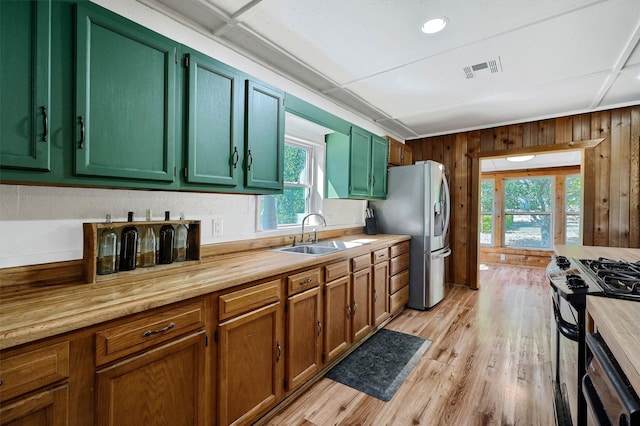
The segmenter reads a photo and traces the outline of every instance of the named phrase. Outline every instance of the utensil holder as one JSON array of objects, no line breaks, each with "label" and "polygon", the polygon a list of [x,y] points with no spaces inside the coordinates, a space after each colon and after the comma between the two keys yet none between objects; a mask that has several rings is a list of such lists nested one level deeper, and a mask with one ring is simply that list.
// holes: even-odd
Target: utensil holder
[{"label": "utensil holder", "polygon": [[373,218],[365,218],[365,233],[369,235],[375,235],[378,233],[377,226],[377,222],[375,217]]}]

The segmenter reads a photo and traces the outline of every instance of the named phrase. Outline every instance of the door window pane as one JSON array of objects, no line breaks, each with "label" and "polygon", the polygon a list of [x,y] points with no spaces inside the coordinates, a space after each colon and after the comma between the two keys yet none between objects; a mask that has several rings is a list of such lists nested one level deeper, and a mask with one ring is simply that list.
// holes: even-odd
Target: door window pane
[{"label": "door window pane", "polygon": [[481,205],[480,224],[480,244],[483,246],[494,246],[494,220],[493,209],[495,184],[493,179],[485,179],[481,181],[481,196],[480,201]]},{"label": "door window pane", "polygon": [[553,177],[537,177],[535,178],[517,178],[504,180],[504,247],[511,247],[534,248],[548,249],[552,247],[552,199]]}]

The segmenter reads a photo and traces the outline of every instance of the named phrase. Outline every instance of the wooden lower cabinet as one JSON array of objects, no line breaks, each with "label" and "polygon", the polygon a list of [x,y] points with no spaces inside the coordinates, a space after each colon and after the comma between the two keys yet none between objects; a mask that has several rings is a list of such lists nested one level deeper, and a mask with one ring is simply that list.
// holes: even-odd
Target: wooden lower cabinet
[{"label": "wooden lower cabinet", "polygon": [[389,251],[390,255],[389,268],[389,287],[388,291],[389,307],[390,314],[393,315],[400,311],[408,302],[409,298],[409,259],[410,241],[406,241],[393,245]]},{"label": "wooden lower cabinet", "polygon": [[377,326],[389,317],[389,287],[388,283],[389,275],[389,262],[385,260],[379,263],[374,264],[372,268],[373,276],[373,301],[372,305],[373,317],[373,326]]},{"label": "wooden lower cabinet", "polygon": [[351,327],[351,331],[352,342],[355,342],[365,336],[372,330],[371,315],[372,286],[371,273],[371,267],[366,268],[352,273],[351,294],[352,301],[351,306],[351,314],[352,320]]},{"label": "wooden lower cabinet", "polygon": [[344,352],[349,347],[351,340],[351,317],[350,294],[350,280],[348,274],[325,284],[324,297],[324,317],[325,321],[324,334],[324,343],[323,356],[325,363],[329,363]]},{"label": "wooden lower cabinet", "polygon": [[69,398],[67,384],[55,388],[41,391],[8,404],[3,404],[0,408],[0,426],[65,426],[69,424],[68,414]]},{"label": "wooden lower cabinet", "polygon": [[[221,296],[220,311],[224,310],[223,305],[225,301],[233,302],[239,312],[244,300],[251,308],[247,312],[219,324],[218,329],[218,419],[219,425],[244,424],[252,422],[281,400],[283,393],[285,348],[283,339],[284,333],[280,282],[276,280],[266,284],[258,295],[251,287]],[[259,308],[260,300],[271,301],[275,296],[277,300]]]},{"label": "wooden lower cabinet", "polygon": [[205,387],[205,330],[171,341],[171,342],[97,371],[96,376],[96,425],[137,426],[146,424],[163,425],[204,425],[209,423],[204,410],[207,401],[202,398],[207,394]]},{"label": "wooden lower cabinet", "polygon": [[319,286],[289,297],[287,303],[287,330],[286,375],[285,383],[287,391],[293,390],[308,380],[318,371],[322,364],[322,343],[323,321],[321,290]]}]

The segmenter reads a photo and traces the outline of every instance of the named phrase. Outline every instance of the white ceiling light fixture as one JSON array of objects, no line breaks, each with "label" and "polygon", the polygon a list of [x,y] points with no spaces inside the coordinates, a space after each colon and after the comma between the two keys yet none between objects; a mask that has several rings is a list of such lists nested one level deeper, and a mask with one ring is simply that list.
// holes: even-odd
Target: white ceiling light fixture
[{"label": "white ceiling light fixture", "polygon": [[434,34],[439,32],[443,30],[446,26],[448,22],[447,18],[443,16],[432,18],[425,22],[421,27],[421,31],[426,34]]},{"label": "white ceiling light fixture", "polygon": [[506,160],[512,162],[523,162],[533,160],[531,159],[535,158],[535,155],[525,155],[521,156],[507,157]]}]

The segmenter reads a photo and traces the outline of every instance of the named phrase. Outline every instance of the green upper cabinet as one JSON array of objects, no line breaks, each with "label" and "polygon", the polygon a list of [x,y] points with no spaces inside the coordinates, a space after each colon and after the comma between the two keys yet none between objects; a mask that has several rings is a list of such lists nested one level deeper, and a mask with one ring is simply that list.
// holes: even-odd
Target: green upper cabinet
[{"label": "green upper cabinet", "polygon": [[381,137],[374,135],[373,134],[371,144],[371,174],[370,195],[374,198],[386,198],[387,188],[388,141]]},{"label": "green upper cabinet", "polygon": [[241,163],[242,141],[242,106],[243,100],[242,93],[244,80],[237,71],[213,59],[192,50],[186,50],[185,63],[187,80],[186,85],[186,120],[185,124],[187,135],[187,154],[185,179],[189,183],[196,183],[218,185],[234,188],[241,184],[238,177],[242,175]]},{"label": "green upper cabinet", "polygon": [[128,179],[173,182],[176,132],[175,128],[176,88],[176,73],[179,44],[102,8],[88,3],[77,4],[76,19],[76,75],[75,152],[75,175],[124,178]]},{"label": "green upper cabinet", "polygon": [[245,187],[255,189],[264,190],[268,193],[281,192],[283,187],[284,141],[284,93],[271,87],[252,80],[246,80],[245,127],[245,153],[244,158],[245,174]]},{"label": "green upper cabinet", "polygon": [[352,125],[350,135],[335,133],[327,135],[326,140],[327,157],[326,164],[326,198],[381,199],[386,198],[386,186],[388,147],[388,142],[384,139]]},{"label": "green upper cabinet", "polygon": [[50,53],[51,1],[37,1],[0,1],[0,167],[48,171],[50,167],[50,150],[49,117],[52,112],[50,108],[50,84],[51,72]]}]

